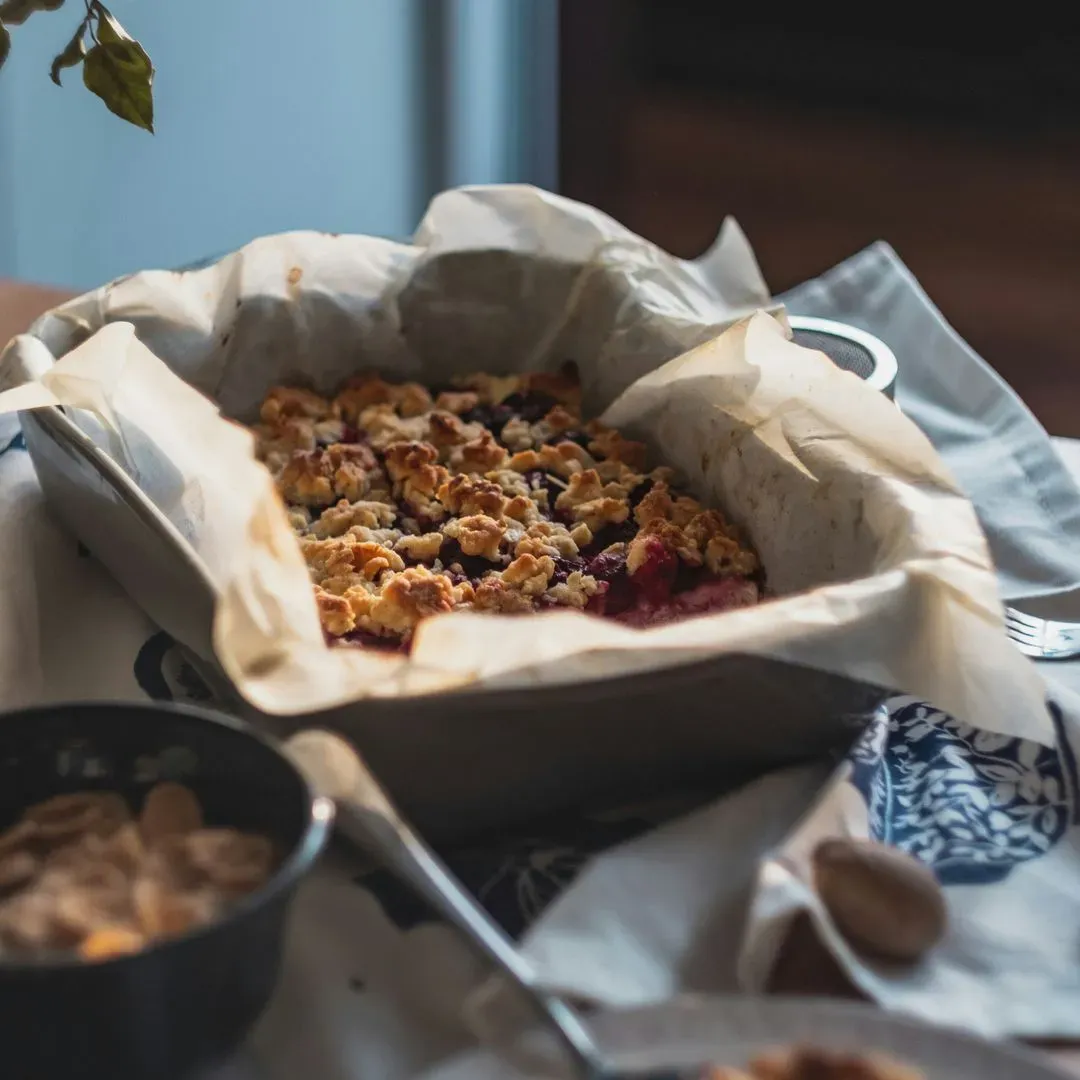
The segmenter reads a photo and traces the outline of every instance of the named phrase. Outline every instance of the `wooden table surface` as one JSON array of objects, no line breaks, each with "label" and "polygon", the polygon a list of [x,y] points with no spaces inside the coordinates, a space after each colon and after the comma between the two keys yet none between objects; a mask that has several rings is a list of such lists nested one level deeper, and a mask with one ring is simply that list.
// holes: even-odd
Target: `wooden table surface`
[{"label": "wooden table surface", "polygon": [[[804,922],[796,924],[774,973],[770,988],[776,993],[799,994],[818,994],[850,998],[860,996]],[[17,282],[0,280],[0,348],[14,335],[25,330],[38,315],[75,294],[60,289]],[[1080,1046],[1044,1046],[1045,1051],[1070,1074],[1080,1078]]]}]

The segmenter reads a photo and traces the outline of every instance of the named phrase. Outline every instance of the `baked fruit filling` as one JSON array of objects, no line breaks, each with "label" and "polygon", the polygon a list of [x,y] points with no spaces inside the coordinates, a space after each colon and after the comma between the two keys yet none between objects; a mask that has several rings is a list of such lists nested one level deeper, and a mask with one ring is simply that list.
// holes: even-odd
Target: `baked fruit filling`
[{"label": "baked fruit filling", "polygon": [[671,468],[647,466],[646,446],[581,415],[581,390],[574,371],[513,376],[472,375],[430,390],[414,382],[390,383],[371,373],[352,378],[332,400],[298,387],[273,386],[262,404],[256,434],[258,456],[272,472],[310,570],[323,627],[330,642],[406,647],[421,619],[453,609],[518,614],[568,607],[641,628],[753,604],[760,599],[761,572],[758,560],[720,513],[677,489]]}]

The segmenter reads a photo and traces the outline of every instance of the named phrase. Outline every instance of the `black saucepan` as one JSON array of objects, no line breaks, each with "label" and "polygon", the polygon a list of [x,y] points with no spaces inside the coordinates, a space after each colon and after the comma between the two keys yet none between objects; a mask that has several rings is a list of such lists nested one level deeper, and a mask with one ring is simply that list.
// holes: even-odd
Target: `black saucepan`
[{"label": "black saucepan", "polygon": [[274,842],[283,859],[273,877],[220,921],[130,956],[93,963],[67,958],[17,963],[0,959],[0,1076],[14,1080],[170,1080],[225,1056],[241,1042],[267,1004],[279,973],[287,911],[300,879],[310,869],[327,838],[333,818],[332,802],[315,795],[297,768],[272,743],[242,725],[210,712],[170,704],[60,704],[0,716],[0,829],[13,824],[28,805],[57,794],[92,789],[120,791],[137,809],[146,791],[165,778],[182,782],[198,794],[209,826],[233,827],[265,835]]}]

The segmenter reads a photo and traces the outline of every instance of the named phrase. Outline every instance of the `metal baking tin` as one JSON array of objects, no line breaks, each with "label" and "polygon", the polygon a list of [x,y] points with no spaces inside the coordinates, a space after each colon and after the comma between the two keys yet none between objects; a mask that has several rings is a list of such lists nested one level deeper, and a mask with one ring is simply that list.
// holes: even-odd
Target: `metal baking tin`
[{"label": "metal baking tin", "polygon": [[420,827],[434,837],[458,837],[497,825],[501,827],[587,804],[649,797],[692,785],[719,791],[773,768],[846,749],[887,691],[817,670],[750,655],[733,654],[634,677],[519,690],[469,690],[403,699],[367,699],[326,712],[282,719],[262,715],[239,698],[216,663],[212,645],[214,589],[194,550],[123,470],[56,407],[20,414],[27,446],[52,512],[107,568],[148,616],[182,645],[229,709],[281,735],[313,722],[340,732],[360,749],[398,802]]}]

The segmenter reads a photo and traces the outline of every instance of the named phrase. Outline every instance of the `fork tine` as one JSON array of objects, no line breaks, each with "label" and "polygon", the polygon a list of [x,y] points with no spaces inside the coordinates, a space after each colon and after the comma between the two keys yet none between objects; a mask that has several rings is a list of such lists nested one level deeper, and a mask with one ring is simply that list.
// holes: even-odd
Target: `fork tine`
[{"label": "fork tine", "polygon": [[1039,632],[1041,627],[1031,623],[1015,619],[1011,612],[1006,612],[1005,619],[1005,624],[1020,631],[1033,634]]},{"label": "fork tine", "polygon": [[1010,639],[1016,649],[1022,654],[1031,658],[1038,659],[1047,659],[1045,651],[1040,647],[1036,645],[1014,638],[1010,634]]},{"label": "fork tine", "polygon": [[1020,611],[1015,608],[1007,606],[1005,609],[1006,619],[1011,621],[1019,625],[1029,627],[1033,630],[1039,630],[1045,622],[1044,620]]},{"label": "fork tine", "polygon": [[1008,635],[1015,640],[1022,641],[1035,642],[1040,638],[1041,628],[1032,626],[1026,623],[1017,622],[1012,619],[1011,613],[1006,612],[1006,630]]}]

